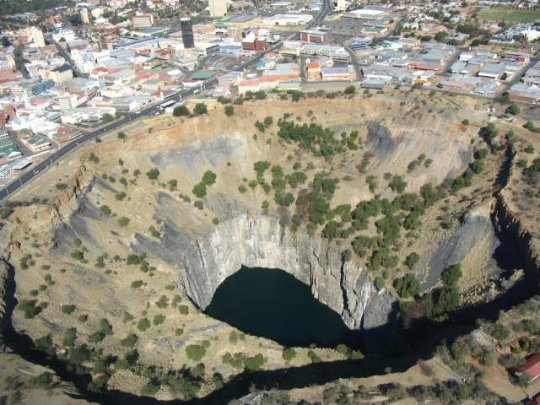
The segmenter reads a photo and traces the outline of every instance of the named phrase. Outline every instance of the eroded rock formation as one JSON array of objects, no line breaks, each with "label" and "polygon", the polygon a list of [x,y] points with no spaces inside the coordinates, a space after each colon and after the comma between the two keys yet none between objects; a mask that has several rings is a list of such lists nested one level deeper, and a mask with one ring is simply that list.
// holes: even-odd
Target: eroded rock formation
[{"label": "eroded rock formation", "polygon": [[365,269],[356,260],[344,260],[338,248],[326,240],[300,232],[292,234],[289,229],[282,227],[276,217],[257,215],[252,217],[244,213],[215,226],[209,233],[197,236],[189,235],[172,226],[166,226],[160,249],[155,242],[143,235],[136,235],[134,246],[134,250],[170,253],[160,259],[183,268],[179,278],[179,285],[197,306],[204,309],[209,305],[216,290],[223,281],[244,266],[282,269],[310,287],[314,297],[341,315],[346,325],[352,329],[373,328],[386,324],[394,301],[392,297],[384,290],[378,291],[370,280]]}]

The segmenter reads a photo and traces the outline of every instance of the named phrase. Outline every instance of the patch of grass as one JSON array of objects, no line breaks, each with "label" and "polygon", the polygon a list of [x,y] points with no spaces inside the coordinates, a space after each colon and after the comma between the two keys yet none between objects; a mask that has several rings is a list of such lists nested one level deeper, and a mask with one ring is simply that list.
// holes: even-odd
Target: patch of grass
[{"label": "patch of grass", "polygon": [[499,21],[503,21],[507,23],[528,22],[540,22],[540,10],[518,10],[514,9],[494,8],[479,11],[478,18],[481,20]]}]

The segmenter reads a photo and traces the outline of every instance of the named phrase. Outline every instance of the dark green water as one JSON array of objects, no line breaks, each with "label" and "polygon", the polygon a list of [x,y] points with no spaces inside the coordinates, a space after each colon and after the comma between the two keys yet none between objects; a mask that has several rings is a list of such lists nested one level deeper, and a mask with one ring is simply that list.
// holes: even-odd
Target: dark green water
[{"label": "dark green water", "polygon": [[225,322],[249,334],[268,338],[286,346],[308,346],[312,344],[319,346],[334,347],[341,342],[353,347],[357,347],[360,343],[355,333],[348,329],[338,314],[325,305],[316,300],[312,295],[309,287],[282,270],[277,269],[251,268],[242,267],[239,271],[228,278],[219,286],[206,312],[210,316]]}]

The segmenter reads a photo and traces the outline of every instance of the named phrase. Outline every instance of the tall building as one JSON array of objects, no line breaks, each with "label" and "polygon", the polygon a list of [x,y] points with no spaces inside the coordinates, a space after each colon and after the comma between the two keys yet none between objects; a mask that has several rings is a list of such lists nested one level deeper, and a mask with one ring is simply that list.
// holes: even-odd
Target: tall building
[{"label": "tall building", "polygon": [[194,46],[194,40],[192,24],[191,19],[188,17],[184,18],[183,17],[180,21],[182,36],[183,44],[186,49],[195,47]]},{"label": "tall building", "polygon": [[40,29],[36,27],[32,27],[31,29],[31,33],[33,41],[36,46],[40,48],[45,46],[45,42],[43,33]]},{"label": "tall building", "polygon": [[227,14],[227,11],[226,0],[209,0],[209,6],[210,16],[213,17],[221,17]]},{"label": "tall building", "polygon": [[90,19],[90,13],[88,9],[86,8],[82,8],[80,11],[81,19],[84,24],[90,24],[91,20]]}]

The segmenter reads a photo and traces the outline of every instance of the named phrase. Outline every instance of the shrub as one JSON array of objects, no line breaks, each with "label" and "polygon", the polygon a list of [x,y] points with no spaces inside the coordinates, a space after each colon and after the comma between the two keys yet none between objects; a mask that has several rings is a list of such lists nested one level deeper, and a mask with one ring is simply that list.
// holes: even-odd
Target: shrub
[{"label": "shrub", "polygon": [[441,277],[442,281],[448,286],[454,286],[462,276],[461,266],[460,264],[456,264],[446,269],[442,272]]},{"label": "shrub", "polygon": [[156,394],[160,389],[160,385],[156,382],[155,381],[151,381],[147,383],[141,388],[140,394],[143,396],[152,396]]},{"label": "shrub", "polygon": [[310,359],[312,363],[319,363],[321,362],[321,358],[312,350],[309,350],[307,354]]},{"label": "shrub", "polygon": [[175,107],[173,111],[173,116],[177,117],[180,116],[188,116],[190,115],[190,111],[189,110],[185,105],[180,105],[182,106]]},{"label": "shrub", "polygon": [[153,320],[153,324],[157,326],[158,325],[162,324],[165,321],[166,317],[164,315],[160,314],[159,314],[155,316]]},{"label": "shrub", "polygon": [[76,309],[75,305],[71,305],[67,304],[61,306],[61,311],[65,314],[72,314],[75,310]]},{"label": "shrub", "polygon": [[81,251],[79,250],[75,250],[71,253],[71,257],[77,260],[82,261],[84,260],[84,253]]},{"label": "shrub", "polygon": [[201,345],[191,344],[193,345],[188,345],[186,348],[186,353],[189,359],[196,361],[198,361],[202,359],[206,353],[206,349],[202,346]]},{"label": "shrub", "polygon": [[234,107],[231,105],[227,105],[224,107],[224,111],[226,115],[227,116],[231,117],[230,116],[234,115]]},{"label": "shrub", "polygon": [[285,361],[289,361],[296,357],[296,351],[292,348],[284,348],[282,354],[282,356]]},{"label": "shrub", "polygon": [[403,179],[402,177],[398,175],[394,175],[390,183],[389,182],[389,186],[393,192],[402,193],[405,189],[407,185],[407,184]]},{"label": "shrub", "polygon": [[178,307],[180,314],[184,315],[187,315],[189,312],[189,307],[185,305],[181,305]]},{"label": "shrub", "polygon": [[514,103],[513,103],[507,107],[505,111],[505,113],[513,115],[516,115],[520,113],[520,109],[518,105]]},{"label": "shrub", "polygon": [[52,384],[53,380],[53,376],[52,374],[48,372],[43,372],[45,373],[42,373],[37,376],[30,378],[27,383],[30,387],[48,387]]},{"label": "shrub", "polygon": [[206,171],[203,175],[202,180],[202,182],[208,186],[209,186],[215,183],[217,176],[214,172],[210,171]]},{"label": "shrub", "polygon": [[192,192],[197,198],[201,198],[205,197],[207,192],[206,187],[207,186],[203,183],[198,183],[193,187]]},{"label": "shrub", "polygon": [[406,264],[408,268],[412,270],[415,265],[417,264],[420,259],[420,256],[415,252],[411,252],[407,257],[405,261],[405,265]]},{"label": "shrub", "polygon": [[117,220],[117,222],[120,227],[124,227],[128,225],[130,220],[127,217],[123,216]]},{"label": "shrub", "polygon": [[207,108],[206,104],[202,103],[197,103],[194,107],[194,113],[197,115],[207,114],[208,111]]},{"label": "shrub", "polygon": [[396,291],[401,298],[411,298],[418,294],[420,288],[420,284],[414,275],[408,274],[404,276],[396,279],[395,278],[393,285]]},{"label": "shrub", "polygon": [[159,177],[160,173],[158,169],[157,168],[153,168],[146,172],[147,177],[151,180],[155,180]]},{"label": "shrub", "polygon": [[140,320],[139,321],[137,324],[137,328],[141,331],[143,332],[150,328],[151,324],[149,320],[146,318],[144,318]]},{"label": "shrub", "polygon": [[102,341],[105,337],[106,335],[102,331],[98,331],[88,336],[88,338],[89,342],[94,343],[98,343]]},{"label": "shrub", "polygon": [[77,332],[76,328],[72,327],[65,330],[63,337],[63,344],[66,346],[72,346],[75,344],[76,336],[76,332]]},{"label": "shrub", "polygon": [[246,358],[244,362],[244,367],[248,370],[254,371],[255,370],[259,370],[264,365],[265,361],[265,359],[262,354],[257,354],[257,355],[250,357]]}]

